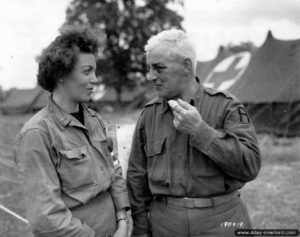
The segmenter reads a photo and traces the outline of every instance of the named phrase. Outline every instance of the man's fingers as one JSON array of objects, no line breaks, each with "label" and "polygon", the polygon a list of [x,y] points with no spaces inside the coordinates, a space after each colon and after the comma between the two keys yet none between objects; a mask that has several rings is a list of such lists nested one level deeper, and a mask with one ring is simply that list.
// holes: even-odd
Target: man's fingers
[{"label": "man's fingers", "polygon": [[168,103],[171,108],[173,109],[177,108],[175,107],[178,106],[178,102],[174,100],[169,100]]},{"label": "man's fingers", "polygon": [[179,111],[179,112],[175,110],[173,110],[173,112],[174,118],[178,120],[178,121],[182,120],[183,116],[182,112]]},{"label": "man's fingers", "polygon": [[179,105],[183,108],[187,110],[191,109],[193,106],[186,102],[180,99],[177,100],[177,101]]},{"label": "man's fingers", "polygon": [[177,128],[179,124],[178,120],[174,118],[173,121],[174,127]]},{"label": "man's fingers", "polygon": [[177,101],[175,100],[169,100],[168,103],[170,107],[171,107],[173,111],[182,112],[186,111],[185,110],[185,108],[180,104],[179,103],[177,99]]}]

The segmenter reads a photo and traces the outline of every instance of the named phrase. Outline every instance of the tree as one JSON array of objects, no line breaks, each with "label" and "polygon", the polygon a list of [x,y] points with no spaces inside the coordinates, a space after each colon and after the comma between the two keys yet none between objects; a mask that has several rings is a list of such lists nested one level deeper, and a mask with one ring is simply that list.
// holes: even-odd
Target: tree
[{"label": "tree", "polygon": [[248,42],[242,42],[239,44],[234,44],[230,43],[226,46],[225,46],[224,50],[225,50],[231,54],[234,53],[244,52],[246,51],[251,52],[256,48],[254,44],[250,41],[246,41]]},{"label": "tree", "polygon": [[81,25],[88,26],[94,30],[102,30],[106,36],[102,57],[97,62],[97,75],[100,75],[104,84],[115,88],[118,94],[118,100],[121,101],[121,97],[122,88],[127,87],[134,87],[139,83],[145,82],[146,72],[146,67],[144,55],[144,46],[149,37],[165,29],[175,28],[182,29],[181,23],[183,18],[174,11],[169,8],[170,4],[183,6],[183,0],[73,0],[67,9],[66,24]]},{"label": "tree", "polygon": [[0,84],[0,102],[2,102],[4,100],[5,94],[4,90],[2,88]]}]

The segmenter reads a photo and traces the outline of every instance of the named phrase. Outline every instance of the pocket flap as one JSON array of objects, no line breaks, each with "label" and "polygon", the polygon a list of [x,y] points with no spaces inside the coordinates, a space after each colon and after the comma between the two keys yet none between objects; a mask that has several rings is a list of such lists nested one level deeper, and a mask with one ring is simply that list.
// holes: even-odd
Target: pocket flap
[{"label": "pocket flap", "polygon": [[149,157],[154,156],[158,154],[161,154],[162,153],[162,149],[165,141],[166,140],[165,136],[164,138],[160,138],[147,143],[146,147],[147,153]]},{"label": "pocket flap", "polygon": [[82,147],[71,149],[73,150],[62,150],[59,152],[69,159],[82,159],[86,157],[87,153],[87,146],[82,146]]}]

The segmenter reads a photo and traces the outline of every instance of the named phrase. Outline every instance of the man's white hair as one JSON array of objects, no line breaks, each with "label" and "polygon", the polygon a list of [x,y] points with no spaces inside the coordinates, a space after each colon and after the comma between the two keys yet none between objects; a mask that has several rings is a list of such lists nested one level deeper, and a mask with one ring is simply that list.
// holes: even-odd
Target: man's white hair
[{"label": "man's white hair", "polygon": [[184,31],[175,29],[170,29],[172,30],[165,30],[153,36],[148,40],[146,46],[145,44],[145,48],[146,54],[148,54],[155,48],[161,46],[163,46],[165,50],[164,53],[171,58],[173,58],[180,57],[185,59],[188,58],[192,61],[192,65],[193,73],[196,74],[197,59],[196,50],[195,46],[192,43],[189,39],[187,35]]}]

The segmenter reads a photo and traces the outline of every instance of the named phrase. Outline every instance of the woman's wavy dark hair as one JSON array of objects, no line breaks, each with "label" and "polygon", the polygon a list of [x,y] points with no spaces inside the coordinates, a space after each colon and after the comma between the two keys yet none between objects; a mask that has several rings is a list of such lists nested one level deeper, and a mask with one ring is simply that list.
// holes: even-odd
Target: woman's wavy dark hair
[{"label": "woman's wavy dark hair", "polygon": [[96,56],[98,49],[98,41],[96,37],[92,32],[87,29],[83,29],[75,27],[66,27],[61,33],[42,53],[39,63],[38,73],[37,77],[38,83],[41,87],[50,92],[53,92],[57,84],[58,80],[72,72],[77,59],[78,52],[88,53],[92,53]]}]

